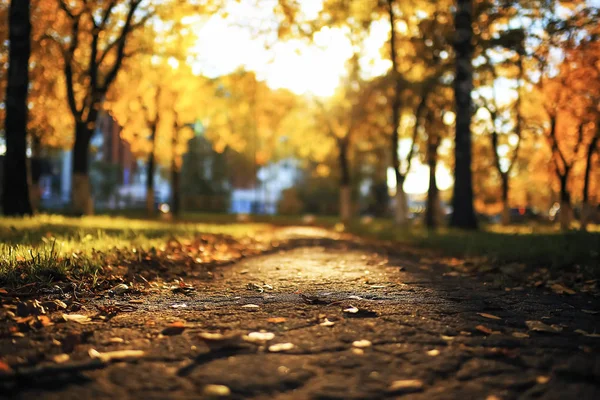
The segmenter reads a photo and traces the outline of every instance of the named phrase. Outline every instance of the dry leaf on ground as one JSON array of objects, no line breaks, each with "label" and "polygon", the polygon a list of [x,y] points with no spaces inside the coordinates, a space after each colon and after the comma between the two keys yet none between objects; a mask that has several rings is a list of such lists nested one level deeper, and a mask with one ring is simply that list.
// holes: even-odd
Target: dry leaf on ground
[{"label": "dry leaf on ground", "polygon": [[407,380],[398,380],[393,382],[388,389],[389,392],[394,393],[406,393],[415,392],[423,390],[424,384],[421,380],[413,379]]},{"label": "dry leaf on ground", "polygon": [[556,333],[560,331],[560,330],[553,326],[548,325],[540,321],[525,321],[526,325],[530,330],[538,332]]},{"label": "dry leaf on ground", "polygon": [[121,360],[131,358],[139,358],[144,356],[145,352],[141,350],[123,350],[107,352],[101,353],[94,349],[90,349],[88,353],[91,358],[95,358],[99,359],[104,362],[109,362],[113,360]]},{"label": "dry leaf on ground", "polygon": [[293,349],[295,346],[294,344],[290,343],[279,343],[281,344],[277,344],[269,346],[268,350],[271,352],[279,352]]},{"label": "dry leaf on ground", "polygon": [[479,313],[477,314],[485,318],[497,320],[501,320],[502,318],[499,317],[492,314],[484,313]]},{"label": "dry leaf on ground", "polygon": [[70,322],[75,322],[81,324],[87,324],[91,322],[91,318],[88,317],[84,315],[78,314],[63,314],[62,317],[65,321]]}]

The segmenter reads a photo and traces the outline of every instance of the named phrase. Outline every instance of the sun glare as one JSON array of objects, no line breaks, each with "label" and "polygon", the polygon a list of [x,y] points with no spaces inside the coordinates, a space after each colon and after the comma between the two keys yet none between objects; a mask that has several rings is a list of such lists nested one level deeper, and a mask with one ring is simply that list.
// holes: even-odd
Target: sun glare
[{"label": "sun glare", "polygon": [[[206,20],[197,19],[192,25],[197,38],[195,46],[190,50],[193,73],[213,77],[228,74],[239,68],[244,68],[253,71],[273,89],[284,88],[301,95],[306,94],[322,97],[332,96],[346,72],[346,61],[353,55],[353,49],[345,31],[337,28],[324,28],[315,34],[312,42],[305,40],[296,40],[279,41],[267,27],[274,23],[268,2],[263,8],[258,8],[246,0],[239,3],[233,3],[228,7],[226,16],[216,15]],[[385,74],[390,67],[390,62],[381,58],[379,49],[387,39],[388,27],[384,22],[374,24],[366,41],[361,64],[366,79]],[[302,11],[306,17],[314,17],[322,8],[322,0],[302,1]]]}]

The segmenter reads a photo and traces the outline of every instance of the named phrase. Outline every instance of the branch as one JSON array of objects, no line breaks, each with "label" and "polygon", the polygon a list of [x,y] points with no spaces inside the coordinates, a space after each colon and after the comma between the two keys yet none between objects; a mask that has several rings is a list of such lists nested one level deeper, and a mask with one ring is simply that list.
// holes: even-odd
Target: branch
[{"label": "branch", "polygon": [[80,14],[74,14],[72,10],[69,8],[64,0],[60,0],[59,3],[59,7],[66,13],[69,18],[74,20],[80,16]]},{"label": "branch", "polygon": [[77,107],[73,84],[73,73],[72,62],[78,45],[79,29],[79,16],[74,18],[71,30],[71,42],[67,50],[64,54],[64,64],[65,62],[64,70],[66,82],[67,94],[69,107],[76,118],[80,119],[82,111],[77,108]]},{"label": "branch", "polygon": [[[130,3],[130,7],[125,22],[118,40],[117,57],[112,67],[108,73],[102,86],[98,88],[102,93],[106,93],[108,89],[116,77],[124,59],[124,52],[127,36],[132,28],[132,23],[135,12],[142,0],[134,0]],[[137,27],[141,25],[139,24],[148,20],[152,14],[149,14],[135,25]]]}]

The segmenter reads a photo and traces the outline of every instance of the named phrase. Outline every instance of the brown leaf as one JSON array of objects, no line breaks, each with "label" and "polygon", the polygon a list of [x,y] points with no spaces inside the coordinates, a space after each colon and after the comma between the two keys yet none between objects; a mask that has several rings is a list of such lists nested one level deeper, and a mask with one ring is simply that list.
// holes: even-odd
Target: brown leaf
[{"label": "brown leaf", "polygon": [[388,392],[393,393],[406,393],[422,391],[425,384],[420,380],[414,379],[408,380],[398,380],[393,382],[388,389]]},{"label": "brown leaf", "polygon": [[134,358],[140,358],[144,356],[146,352],[139,350],[123,350],[108,352],[101,353],[94,349],[90,349],[88,353],[91,358],[95,358],[99,359],[104,362],[108,362],[114,360],[120,360]]},{"label": "brown leaf", "polygon": [[497,316],[491,314],[485,313],[478,313],[478,315],[479,315],[486,318],[491,319],[497,320],[501,320],[501,318]]},{"label": "brown leaf", "polygon": [[5,372],[7,373],[12,371],[12,368],[6,363],[0,360],[0,370],[1,372]]},{"label": "brown leaf", "polygon": [[267,322],[271,323],[278,324],[286,322],[286,318],[282,317],[272,317],[267,319]]},{"label": "brown leaf", "polygon": [[69,322],[75,322],[81,324],[87,324],[91,322],[91,318],[88,317],[84,315],[78,314],[63,314],[62,317],[65,321]]},{"label": "brown leaf", "polygon": [[475,327],[475,329],[486,334],[492,334],[493,332],[493,330],[483,325],[479,325]]},{"label": "brown leaf", "polygon": [[540,321],[526,321],[525,323],[530,330],[538,332],[556,333],[560,331],[559,330]]},{"label": "brown leaf", "polygon": [[559,294],[567,294],[572,295],[576,293],[575,291],[561,284],[555,283],[556,284],[552,284],[550,288],[556,293]]}]

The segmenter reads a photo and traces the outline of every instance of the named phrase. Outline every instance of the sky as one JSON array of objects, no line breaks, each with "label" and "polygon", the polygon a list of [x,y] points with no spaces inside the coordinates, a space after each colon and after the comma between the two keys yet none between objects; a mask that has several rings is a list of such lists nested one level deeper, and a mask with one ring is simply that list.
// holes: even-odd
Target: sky
[{"label": "sky", "polygon": [[[259,9],[252,0],[243,0],[230,3],[226,10],[227,16],[216,15],[207,20],[196,20],[192,25],[198,39],[192,51],[194,55],[191,63],[195,73],[211,77],[228,74],[241,67],[256,72],[258,78],[265,81],[273,89],[284,88],[300,95],[327,97],[333,94],[345,72],[345,63],[352,56],[353,50],[344,30],[333,28],[326,28],[315,34],[313,42],[301,40],[278,41],[276,33],[277,23],[274,19],[272,10],[277,0],[261,0]],[[385,21],[374,23],[366,42],[361,64],[366,79],[385,74],[391,66],[391,61],[381,58],[380,53],[389,36],[389,24]],[[429,168],[416,159],[404,185],[406,193],[421,194],[427,191],[429,176]],[[301,0],[302,10],[308,18],[315,17],[322,7],[322,0]],[[442,166],[437,174],[439,188],[445,190],[452,185],[452,173]],[[394,173],[390,173],[388,179],[390,188],[395,189]],[[401,153],[407,151],[406,144],[401,145]]]}]

